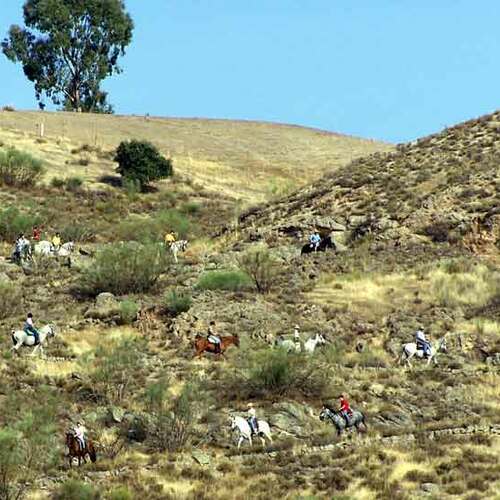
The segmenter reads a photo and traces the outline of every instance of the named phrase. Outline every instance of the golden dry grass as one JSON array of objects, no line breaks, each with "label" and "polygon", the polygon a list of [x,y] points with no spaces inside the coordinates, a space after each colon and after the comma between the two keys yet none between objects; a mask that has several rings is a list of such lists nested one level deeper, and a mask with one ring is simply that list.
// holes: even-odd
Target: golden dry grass
[{"label": "golden dry grass", "polygon": [[[132,138],[149,140],[157,145],[165,155],[172,157],[177,172],[210,190],[250,202],[262,201],[274,193],[279,194],[317,179],[324,173],[349,163],[353,159],[378,151],[393,150],[392,146],[375,141],[340,135],[317,130],[293,126],[255,122],[220,120],[148,118],[136,116],[95,115],[60,112],[0,112],[0,141],[32,152],[48,162],[51,175],[65,176],[78,175],[94,181],[102,174],[112,174],[113,163],[94,152],[71,153],[77,146],[88,145],[106,152],[112,151],[123,140]],[[43,122],[46,135],[43,140],[37,139],[38,127]],[[74,164],[82,157],[90,162],[85,166]]]}]

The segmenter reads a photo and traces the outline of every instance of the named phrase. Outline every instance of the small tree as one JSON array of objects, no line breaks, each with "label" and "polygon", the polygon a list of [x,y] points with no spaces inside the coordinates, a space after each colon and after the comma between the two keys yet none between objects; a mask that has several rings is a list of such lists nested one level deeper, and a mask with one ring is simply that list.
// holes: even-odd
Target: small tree
[{"label": "small tree", "polygon": [[247,252],[240,257],[238,259],[239,268],[252,279],[259,293],[265,293],[269,292],[276,274],[276,268],[275,263],[266,247],[265,249],[261,247]]},{"label": "small tree", "polygon": [[139,183],[142,189],[152,181],[168,177],[172,175],[173,171],[172,161],[162,156],[156,147],[152,144],[146,141],[131,140],[121,142],[116,151],[115,160],[119,165],[116,170],[128,182],[133,181]]}]

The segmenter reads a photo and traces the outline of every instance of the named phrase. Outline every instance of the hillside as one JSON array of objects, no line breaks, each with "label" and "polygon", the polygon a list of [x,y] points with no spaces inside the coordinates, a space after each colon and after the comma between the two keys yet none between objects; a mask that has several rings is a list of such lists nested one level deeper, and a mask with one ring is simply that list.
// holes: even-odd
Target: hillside
[{"label": "hillside", "polygon": [[[43,158],[49,166],[49,175],[79,175],[92,183],[113,172],[112,153],[120,141],[133,138],[149,140],[158,146],[164,154],[173,158],[176,172],[205,189],[233,198],[239,198],[244,202],[259,202],[288,192],[348,163],[356,158],[373,152],[392,150],[392,145],[302,127],[256,122],[196,119],[174,119],[131,116],[94,115],[60,112],[5,112],[0,112],[0,142],[16,144]],[[43,122],[45,138],[36,138]]]},{"label": "hillside", "polygon": [[241,216],[240,226],[258,228],[262,232],[271,231],[295,236],[310,231],[315,227],[324,232],[333,232],[341,243],[369,233],[378,240],[425,242],[429,238],[437,242],[450,241],[474,244],[478,232],[485,231],[492,234],[492,243],[498,242],[500,195],[500,112],[496,112],[407,144],[400,144],[394,152],[378,153],[356,160],[351,164],[327,175],[277,203],[250,210]]},{"label": "hillside", "polygon": [[[270,178],[246,177],[238,192],[218,191],[194,168],[144,194],[97,181],[111,172],[111,142],[93,147],[87,138],[46,138],[40,142],[31,133],[19,131],[22,116],[28,128],[31,114],[0,114],[0,120],[18,120],[18,129],[0,128],[4,143],[46,155],[50,174],[64,177],[90,167],[83,186],[46,184],[23,188],[1,186],[0,195],[0,418],[0,493],[21,491],[21,497],[39,500],[80,498],[127,499],[186,499],[350,498],[363,500],[428,498],[478,500],[496,498],[500,487],[500,286],[498,229],[499,135],[497,112],[385,153],[376,152],[330,171],[318,152],[342,138],[292,127],[272,126],[275,137],[269,141],[267,124],[200,122],[200,138],[183,138],[221,163],[235,183],[245,155],[230,156],[231,128],[252,147],[250,135],[276,166],[273,175],[287,176],[283,158],[314,158],[328,173],[317,179],[301,162],[303,187],[278,199],[263,188]],[[9,260],[13,239],[21,229],[29,234],[34,223],[42,225],[45,239],[60,231],[64,240],[77,243],[71,258],[37,257],[18,266]],[[11,330],[21,328],[29,310],[38,326],[51,323],[58,333],[45,347],[45,357],[29,357],[30,347],[11,354]],[[97,462],[70,468],[66,455],[65,430],[82,419],[97,447]],[[330,421],[319,420],[324,402],[337,406],[340,393],[366,417],[366,427],[339,435]],[[236,445],[238,437],[228,419],[246,415],[249,403],[270,426],[273,442]],[[422,327],[437,352],[430,364],[413,358],[411,367],[400,362],[403,345],[413,341],[417,327]],[[196,336],[206,337],[209,324],[221,337],[238,336],[223,356],[195,355]],[[338,250],[300,256],[300,248],[313,227],[333,235]],[[189,244],[177,262],[158,243],[166,229],[175,229]],[[135,127],[153,127],[153,118],[96,117],[117,124],[112,133],[125,136]],[[282,147],[295,133],[318,138],[288,154]],[[300,328],[300,353],[275,346],[283,339],[292,341],[295,324]],[[194,131],[195,121],[164,122],[161,127]],[[268,200],[243,211],[237,219],[237,196],[247,201]],[[318,333],[326,340],[311,353],[305,350]],[[216,128],[220,141],[211,145],[204,126]],[[75,125],[85,116],[68,115]],[[42,115],[59,119],[66,114]]]}]

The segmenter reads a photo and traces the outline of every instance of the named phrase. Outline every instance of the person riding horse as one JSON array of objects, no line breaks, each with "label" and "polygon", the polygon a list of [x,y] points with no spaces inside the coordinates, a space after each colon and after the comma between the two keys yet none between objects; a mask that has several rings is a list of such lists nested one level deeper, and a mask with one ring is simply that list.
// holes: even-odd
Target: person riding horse
[{"label": "person riding horse", "polygon": [[247,411],[247,420],[252,432],[252,434],[259,435],[258,422],[256,415],[256,411],[251,402],[247,406],[248,410]]},{"label": "person riding horse", "polygon": [[419,327],[415,334],[416,339],[417,349],[423,351],[424,358],[428,358],[431,354],[431,345],[429,341],[426,337],[424,332],[423,327]]},{"label": "person riding horse", "polygon": [[13,260],[17,261],[21,261],[25,257],[29,255],[31,245],[28,239],[21,232],[15,242],[14,250],[13,255]]},{"label": "person riding horse", "polygon": [[78,442],[82,451],[85,451],[86,447],[86,441],[85,434],[87,431],[82,421],[78,421],[76,425],[72,430],[74,435]]},{"label": "person riding horse", "polygon": [[216,355],[217,354],[221,354],[221,339],[219,335],[215,332],[215,321],[211,321],[208,328],[207,335],[207,341],[214,345]]},{"label": "person riding horse", "polygon": [[315,231],[310,235],[309,240],[312,249],[313,247],[314,251],[317,251],[319,246],[319,245],[321,241],[321,236],[320,236],[318,231],[317,230],[313,230]]},{"label": "person riding horse", "polygon": [[27,313],[27,318],[24,324],[23,329],[23,330],[27,335],[34,336],[34,341],[35,341],[34,345],[38,345],[40,341],[39,333],[37,329],[35,328],[33,320],[33,316],[31,312]]},{"label": "person riding horse", "polygon": [[165,234],[164,239],[164,240],[166,247],[170,247],[171,244],[175,242],[177,238],[175,232],[171,231],[169,231]]},{"label": "person riding horse", "polygon": [[348,402],[344,395],[341,394],[339,397],[340,406],[339,413],[343,416],[346,421],[346,424],[349,424],[349,419],[352,415],[352,411]]}]

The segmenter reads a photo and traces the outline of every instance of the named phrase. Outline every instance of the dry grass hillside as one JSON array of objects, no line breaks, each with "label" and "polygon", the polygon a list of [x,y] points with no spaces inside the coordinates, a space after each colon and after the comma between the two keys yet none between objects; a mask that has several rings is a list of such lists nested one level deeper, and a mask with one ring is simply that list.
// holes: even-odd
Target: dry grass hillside
[{"label": "dry grass hillside", "polygon": [[[52,176],[87,175],[84,185],[40,183],[26,188],[1,186],[0,201],[0,497],[43,500],[120,499],[321,499],[496,499],[500,490],[500,289],[498,215],[499,151],[499,112],[461,125],[387,153],[376,153],[342,166],[288,196],[254,206],[235,218],[236,197],[250,202],[267,199],[269,178],[240,174],[256,160],[233,152],[234,134],[273,164],[272,176],[285,178],[289,168],[303,169],[298,184],[326,169],[335,152],[327,146],[345,138],[289,127],[271,127],[274,139],[269,142],[269,125],[202,121],[160,122],[199,147],[192,164],[166,141],[181,174],[142,194],[114,185],[100,186],[98,178],[111,172],[109,153],[114,143],[134,130],[161,130],[154,119],[52,114],[0,114],[0,120],[18,120],[17,129],[2,124],[0,154],[10,144],[45,158]],[[42,225],[45,238],[60,230],[63,240],[77,242],[72,258],[37,257],[17,265],[9,260],[13,239],[21,229],[29,233],[34,223]],[[113,121],[116,138],[95,144],[91,136],[55,132],[40,142],[29,130],[31,116],[57,120]],[[11,329],[21,329],[28,310],[33,312],[37,325],[54,324],[57,334],[45,348],[45,357],[31,357],[29,347],[11,354]],[[71,468],[65,454],[65,429],[82,418],[97,446],[97,462]],[[273,442],[262,446],[258,438],[238,450],[228,417],[246,414],[249,402],[270,426]],[[366,416],[367,428],[338,435],[332,423],[318,419],[324,402],[336,405],[341,392]],[[439,349],[435,364],[413,359],[411,367],[399,363],[403,345],[412,341],[419,325]],[[194,354],[197,334],[205,337],[211,321],[220,336],[238,336],[239,346],[229,348],[224,357]],[[306,235],[313,227],[332,234],[338,249],[306,255],[299,254]],[[177,261],[158,243],[167,227],[190,241]],[[291,339],[295,324],[300,327],[300,352],[276,347],[276,341]],[[207,157],[229,176],[204,181]],[[321,332],[326,341],[312,353],[305,352],[306,341]],[[293,134],[311,138],[298,147]],[[234,192],[226,182],[241,182]]]},{"label": "dry grass hillside", "polygon": [[[91,182],[98,181],[101,176],[111,174],[114,166],[110,160],[112,152],[121,141],[127,139],[146,139],[157,145],[164,154],[173,158],[175,171],[206,189],[248,202],[260,202],[291,191],[316,179],[327,171],[335,170],[356,158],[378,151],[393,150],[391,145],[369,140],[295,126],[256,122],[196,119],[169,119],[132,116],[92,115],[61,112],[5,112],[0,112],[0,140],[15,144],[42,157],[50,166],[49,175],[79,175]],[[37,138],[42,122],[46,139]]]}]

